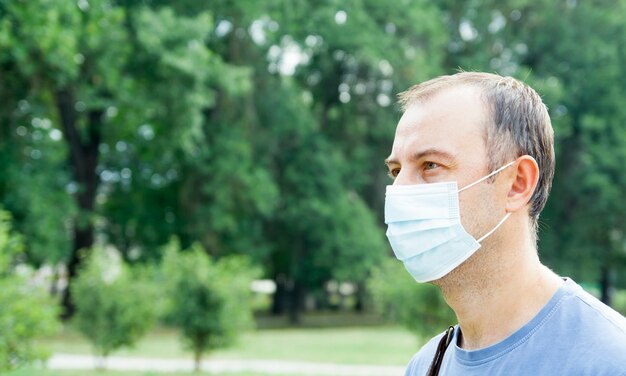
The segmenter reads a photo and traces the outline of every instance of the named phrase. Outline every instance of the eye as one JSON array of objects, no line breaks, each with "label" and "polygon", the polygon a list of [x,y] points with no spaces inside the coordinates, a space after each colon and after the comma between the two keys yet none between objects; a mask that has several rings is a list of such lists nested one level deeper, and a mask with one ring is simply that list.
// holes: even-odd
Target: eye
[{"label": "eye", "polygon": [[400,168],[394,168],[389,170],[388,175],[391,179],[395,179],[398,175],[400,171]]},{"label": "eye", "polygon": [[432,170],[436,168],[440,167],[439,164],[438,164],[434,162],[425,162],[424,165],[424,170]]}]

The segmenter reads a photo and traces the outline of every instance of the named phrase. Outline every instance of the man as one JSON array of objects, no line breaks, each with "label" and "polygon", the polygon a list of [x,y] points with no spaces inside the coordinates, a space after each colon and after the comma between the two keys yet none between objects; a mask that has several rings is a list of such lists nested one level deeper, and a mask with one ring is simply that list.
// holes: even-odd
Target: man
[{"label": "man", "polygon": [[386,162],[395,183],[386,190],[385,221],[388,225],[387,235],[395,253],[418,282],[430,282],[440,288],[446,301],[456,313],[458,325],[428,342],[412,359],[406,371],[406,376],[434,374],[457,375],[626,375],[626,319],[584,291],[572,279],[563,279],[540,263],[536,247],[537,222],[548,196],[554,172],[553,132],[546,108],[534,90],[517,80],[492,74],[463,72],[450,76],[442,76],[415,86],[400,95],[404,113],[398,124],[391,154]]}]

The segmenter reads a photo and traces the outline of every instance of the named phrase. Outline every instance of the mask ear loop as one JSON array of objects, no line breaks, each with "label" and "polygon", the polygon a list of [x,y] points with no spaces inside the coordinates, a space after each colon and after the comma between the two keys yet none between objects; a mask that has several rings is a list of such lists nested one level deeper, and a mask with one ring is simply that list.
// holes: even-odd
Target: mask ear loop
[{"label": "mask ear loop", "polygon": [[477,240],[478,243],[480,243],[485,239],[492,234],[509,218],[512,213],[510,212],[506,214],[494,228]]},{"label": "mask ear loop", "polygon": [[489,174],[470,184],[458,190],[459,193],[476,185],[507,168],[514,164],[516,162],[515,160],[497,169]]},{"label": "mask ear loop", "polygon": [[[459,193],[476,185],[482,182],[492,176],[500,172],[514,164],[516,162],[515,160],[497,169],[489,174],[470,184],[458,190]],[[480,243],[485,239],[492,234],[509,218],[512,213],[508,212],[495,227],[476,241]]]}]

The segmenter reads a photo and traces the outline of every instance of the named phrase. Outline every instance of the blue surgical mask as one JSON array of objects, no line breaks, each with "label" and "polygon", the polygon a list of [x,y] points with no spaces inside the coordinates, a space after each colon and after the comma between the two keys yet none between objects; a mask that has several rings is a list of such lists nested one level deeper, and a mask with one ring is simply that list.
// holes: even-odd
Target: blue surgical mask
[{"label": "blue surgical mask", "polygon": [[507,168],[515,162],[511,162],[459,190],[456,182],[448,182],[413,185],[391,185],[386,187],[385,212],[385,223],[389,226],[386,234],[396,257],[403,262],[407,270],[417,282],[429,282],[443,277],[460,265],[480,248],[480,243],[500,227],[511,213],[507,213],[494,228],[477,240],[467,233],[461,224],[458,193],[468,189]]}]

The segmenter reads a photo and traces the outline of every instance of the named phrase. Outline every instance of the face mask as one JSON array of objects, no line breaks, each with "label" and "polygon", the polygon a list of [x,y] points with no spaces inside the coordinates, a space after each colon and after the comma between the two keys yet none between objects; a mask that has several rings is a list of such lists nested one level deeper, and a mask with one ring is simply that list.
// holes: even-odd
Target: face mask
[{"label": "face mask", "polygon": [[481,242],[499,228],[512,213],[507,213],[494,228],[477,240],[467,233],[461,224],[458,194],[462,191],[470,188],[512,165],[514,161],[459,190],[456,182],[449,182],[413,185],[387,186],[385,204],[385,223],[389,226],[386,234],[396,257],[403,262],[406,268],[417,282],[428,282],[441,278],[456,268],[478,250]]}]

